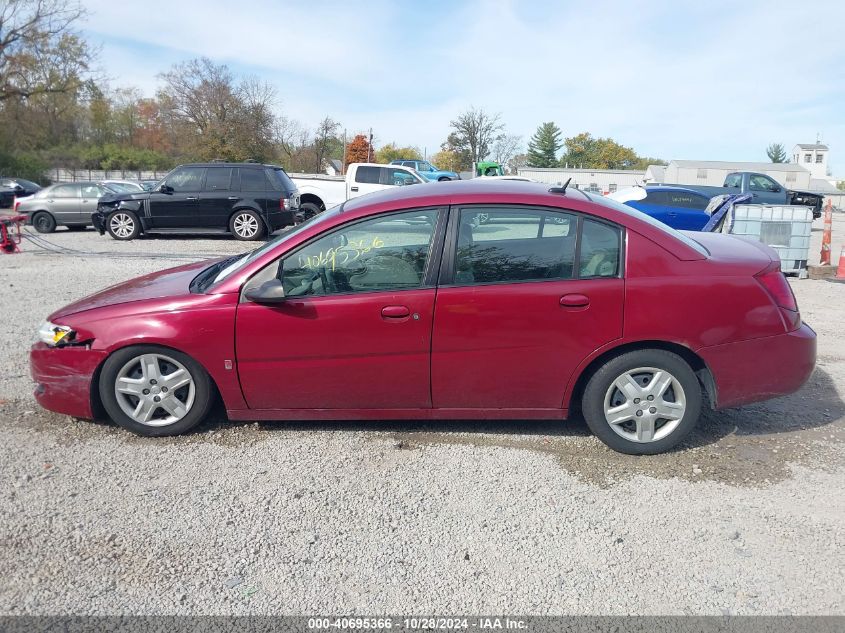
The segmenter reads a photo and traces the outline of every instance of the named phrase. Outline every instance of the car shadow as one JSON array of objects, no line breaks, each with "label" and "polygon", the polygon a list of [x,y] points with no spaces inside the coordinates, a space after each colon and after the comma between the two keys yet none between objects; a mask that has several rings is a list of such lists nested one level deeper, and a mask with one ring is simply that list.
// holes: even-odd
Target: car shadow
[{"label": "car shadow", "polygon": [[[441,420],[433,421],[383,420],[359,421],[228,421],[222,407],[218,407],[194,432],[199,433],[223,429],[232,425],[256,425],[259,430],[268,432],[279,431],[305,432],[322,431],[353,431],[389,433],[411,440],[417,435],[429,443],[438,439],[450,444],[450,439],[462,436],[461,443],[473,443],[473,435],[480,444],[490,444],[487,436],[497,436],[507,443],[507,438],[549,440],[587,437],[592,434],[581,416],[577,413],[567,420]],[[834,380],[824,369],[817,367],[805,386],[796,393],[760,403],[737,408],[717,411],[705,410],[697,427],[673,452],[717,444],[727,437],[761,437],[792,433],[823,427],[845,417],[845,404],[840,397]]]}]

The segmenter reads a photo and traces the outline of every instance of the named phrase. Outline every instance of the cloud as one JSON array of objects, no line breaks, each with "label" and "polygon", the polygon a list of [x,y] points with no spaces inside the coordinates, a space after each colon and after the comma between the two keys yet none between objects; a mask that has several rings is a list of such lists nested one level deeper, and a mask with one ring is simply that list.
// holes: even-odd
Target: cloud
[{"label": "cloud", "polygon": [[845,175],[845,124],[841,116],[845,88],[838,82],[845,60],[837,29],[845,20],[845,4],[825,1],[807,4],[714,1],[691,4],[660,0],[638,3],[601,1],[532,3],[501,0],[437,3],[250,2],[237,5],[220,1],[147,2],[143,12],[131,5],[92,0],[86,31],[94,38],[104,38],[104,66],[123,83],[134,83],[152,92],[156,74],[175,62],[204,54],[240,73],[258,74],[276,85],[284,112],[312,126],[327,113],[354,131],[373,127],[377,137],[436,150],[447,134],[450,120],[471,104],[501,114],[509,130],[527,139],[542,121],[556,121],[567,136],[584,131],[612,137],[644,154],[669,158],[762,160],[766,144],[814,141],[817,132],[831,145],[835,170]]}]

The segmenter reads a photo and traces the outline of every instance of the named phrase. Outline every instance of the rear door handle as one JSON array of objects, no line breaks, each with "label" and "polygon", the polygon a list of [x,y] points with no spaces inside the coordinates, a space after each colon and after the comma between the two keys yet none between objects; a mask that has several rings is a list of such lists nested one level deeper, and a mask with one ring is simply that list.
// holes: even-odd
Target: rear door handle
[{"label": "rear door handle", "polygon": [[237,196],[230,196],[229,195],[228,200],[233,201],[235,201],[239,199]]},{"label": "rear door handle", "polygon": [[409,308],[405,306],[387,306],[381,309],[381,314],[384,319],[400,319],[407,318],[410,314]]},{"label": "rear door handle", "polygon": [[585,307],[589,305],[589,299],[587,296],[580,294],[568,294],[560,297],[560,305],[563,307]]},{"label": "rear door handle", "polygon": [[188,201],[194,201],[198,200],[198,197],[196,196],[190,196],[186,197],[187,202]]}]

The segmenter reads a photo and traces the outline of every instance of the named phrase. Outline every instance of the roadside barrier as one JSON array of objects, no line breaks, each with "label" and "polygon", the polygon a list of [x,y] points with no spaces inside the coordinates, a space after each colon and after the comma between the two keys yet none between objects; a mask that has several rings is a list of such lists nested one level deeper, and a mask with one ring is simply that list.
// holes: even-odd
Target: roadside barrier
[{"label": "roadside barrier", "polygon": [[824,226],[820,257],[820,265],[830,265],[831,259],[831,254],[832,216],[832,203],[829,198],[824,210]]}]

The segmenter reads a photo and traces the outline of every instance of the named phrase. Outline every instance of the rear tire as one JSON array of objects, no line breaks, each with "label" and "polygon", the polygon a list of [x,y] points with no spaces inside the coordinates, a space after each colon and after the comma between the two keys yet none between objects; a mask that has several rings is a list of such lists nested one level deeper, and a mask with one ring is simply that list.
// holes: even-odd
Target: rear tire
[{"label": "rear tire", "polygon": [[244,241],[249,241],[261,239],[265,233],[265,227],[262,219],[254,212],[250,210],[239,210],[234,213],[230,219],[229,225],[229,229],[236,239]]},{"label": "rear tire", "polygon": [[304,221],[318,214],[322,211],[321,207],[315,203],[309,202],[300,204],[300,210],[302,214]]},{"label": "rear tire", "polygon": [[667,451],[678,444],[692,431],[699,419],[702,403],[702,391],[696,375],[687,363],[677,354],[660,349],[645,349],[625,353],[611,359],[596,371],[589,380],[584,391],[581,405],[584,418],[592,432],[609,447],[618,452],[635,455],[655,454]]},{"label": "rear tire", "polygon": [[51,233],[55,231],[57,224],[55,218],[50,213],[42,211],[33,215],[32,220],[32,224],[36,231],[40,233]]},{"label": "rear tire", "polygon": [[121,427],[143,436],[170,436],[185,433],[203,420],[210,409],[213,391],[211,380],[202,366],[186,354],[163,347],[146,345],[120,349],[105,361],[100,375],[99,390],[101,401],[110,418]]},{"label": "rear tire", "polygon": [[113,239],[121,241],[126,241],[134,239],[140,234],[140,222],[137,215],[131,211],[119,209],[109,214],[106,220],[106,229]]}]

